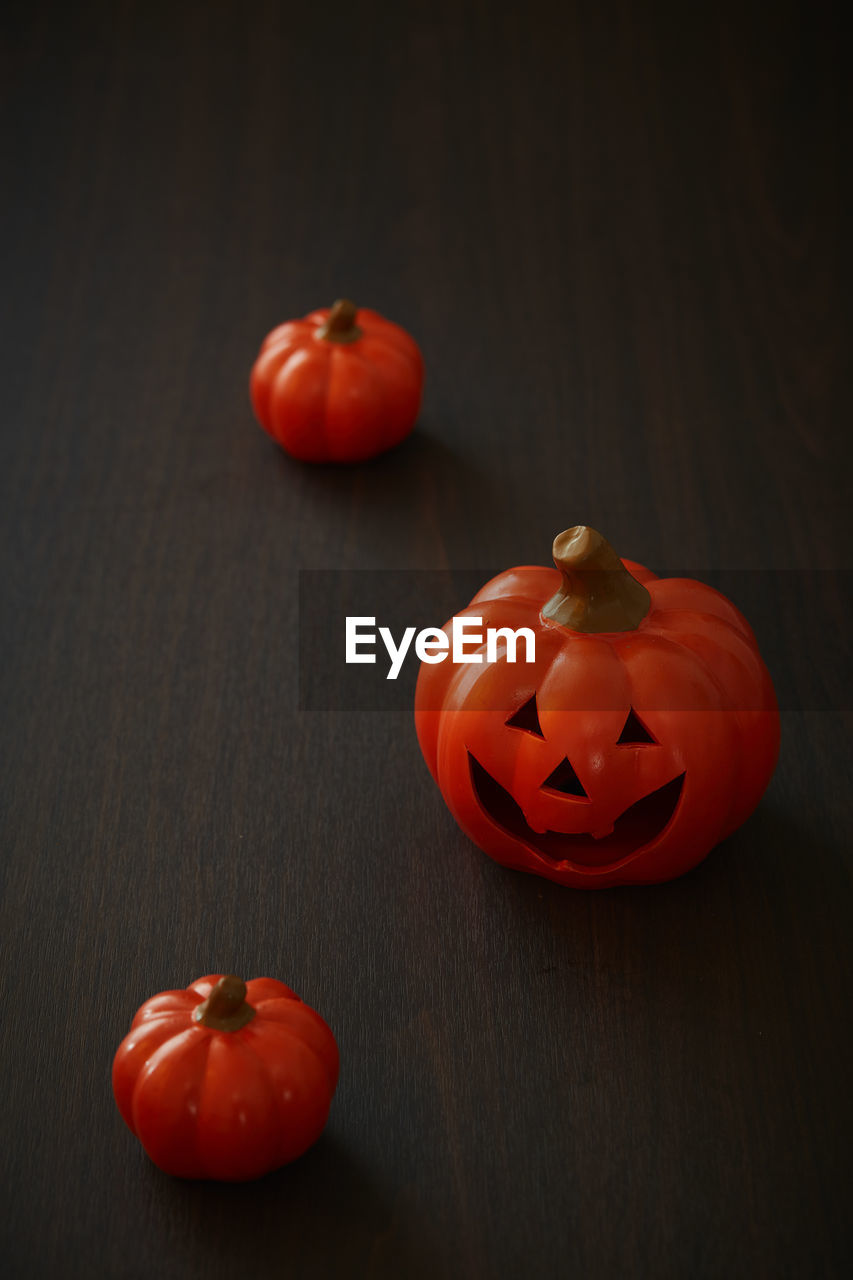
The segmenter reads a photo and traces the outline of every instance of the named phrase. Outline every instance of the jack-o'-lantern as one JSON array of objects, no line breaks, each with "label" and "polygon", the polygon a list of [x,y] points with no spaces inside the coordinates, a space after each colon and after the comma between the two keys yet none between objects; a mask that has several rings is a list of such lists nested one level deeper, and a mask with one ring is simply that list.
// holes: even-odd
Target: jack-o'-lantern
[{"label": "jack-o'-lantern", "polygon": [[456,821],[485,852],[502,864],[578,888],[664,881],[688,871],[751,814],[770,780],[778,753],[780,726],[774,690],[749,625],[737,609],[718,591],[690,578],[661,579],[642,566],[620,558],[596,531],[579,525],[558,536],[553,548],[556,569],[528,566],[511,569],[490,581],[456,617],[481,618],[483,628],[528,629],[535,639],[535,661],[524,662],[525,646],[499,636],[490,662],[485,648],[461,661],[422,663],[416,694],[416,727],[423,755]]}]

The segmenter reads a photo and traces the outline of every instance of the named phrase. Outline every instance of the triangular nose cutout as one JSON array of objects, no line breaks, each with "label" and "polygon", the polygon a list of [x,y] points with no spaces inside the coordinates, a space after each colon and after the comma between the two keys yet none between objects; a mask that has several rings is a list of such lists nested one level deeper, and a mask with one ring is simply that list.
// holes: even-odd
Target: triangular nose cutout
[{"label": "triangular nose cutout", "polygon": [[542,785],[543,787],[560,792],[564,794],[584,798],[589,798],[568,758],[564,758]]},{"label": "triangular nose cutout", "polygon": [[544,737],[539,721],[535,693],[515,714],[506,721],[507,726],[524,730],[542,738]]},{"label": "triangular nose cutout", "polygon": [[616,745],[629,745],[652,744],[657,745],[656,741],[642,723],[632,707]]}]

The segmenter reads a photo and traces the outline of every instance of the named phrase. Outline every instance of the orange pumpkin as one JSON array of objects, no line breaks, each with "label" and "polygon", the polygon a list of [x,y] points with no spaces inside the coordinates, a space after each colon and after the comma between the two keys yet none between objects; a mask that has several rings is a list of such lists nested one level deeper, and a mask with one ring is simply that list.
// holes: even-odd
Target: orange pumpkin
[{"label": "orange pumpkin", "polygon": [[690,579],[661,579],[640,565],[621,560],[598,533],[582,526],[565,531],[554,542],[555,569],[526,566],[509,570],[490,581],[458,616],[482,618],[484,627],[529,628],[535,635],[535,663],[508,662],[505,646],[493,663],[422,665],[416,693],[416,727],[424,757],[458,825],[486,852],[503,864],[579,888],[669,880],[691,868],[753,812],[773,772],[779,746],[779,718],[772,684],[746,620],[722,594]]},{"label": "orange pumpkin", "polygon": [[419,412],[423,382],[423,361],[417,344],[406,332],[377,313],[342,300],[330,307],[278,326],[265,339],[251,373],[250,394],[254,411],[262,427],[292,456],[310,462],[357,462],[397,446],[410,433]]}]

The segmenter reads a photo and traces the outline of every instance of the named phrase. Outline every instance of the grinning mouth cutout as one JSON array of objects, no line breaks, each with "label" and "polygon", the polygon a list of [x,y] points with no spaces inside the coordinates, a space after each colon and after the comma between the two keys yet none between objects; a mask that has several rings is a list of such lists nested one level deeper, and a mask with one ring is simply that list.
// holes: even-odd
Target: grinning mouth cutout
[{"label": "grinning mouth cutout", "polygon": [[536,832],[528,823],[521,808],[509,793],[468,753],[469,767],[474,793],[481,807],[489,818],[509,834],[528,846],[542,858],[553,864],[574,863],[589,867],[609,867],[638,852],[661,834],[673,817],[682,792],[684,773],[647,795],[623,812],[616,820],[610,833],[597,839],[590,833]]}]

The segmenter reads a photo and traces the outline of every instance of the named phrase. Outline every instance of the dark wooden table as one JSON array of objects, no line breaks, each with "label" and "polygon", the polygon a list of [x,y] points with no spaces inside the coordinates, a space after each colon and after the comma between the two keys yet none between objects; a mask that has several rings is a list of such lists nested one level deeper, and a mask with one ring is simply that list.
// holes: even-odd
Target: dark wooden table
[{"label": "dark wooden table", "polygon": [[[850,497],[844,95],[839,33],[822,7],[491,4],[128,3],[26,7],[6,17],[3,70],[2,399],[3,1198],[0,1267],[8,1277],[804,1277],[849,1274],[850,992]],[[661,569],[730,574],[736,601],[752,619],[781,692],[784,739],[777,773],[756,815],[693,873],[667,886],[583,894],[497,867],[466,840],[447,813],[418,753],[405,681],[366,707],[335,702],[310,676],[343,642],[307,610],[299,638],[300,570],[372,571],[490,573],[514,563],[546,563],[553,534],[578,521],[599,526],[622,553]],[[297,1164],[249,1186],[176,1183],[152,1167],[117,1115],[108,1081],[112,1054],[143,998],[213,970],[282,977],[327,1017],[339,1040],[344,1068],[325,1137]],[[345,294],[386,313],[418,337],[429,373],[418,431],[395,453],[357,469],[311,468],[290,462],[253,423],[245,384],[259,341],[271,325]]]}]

